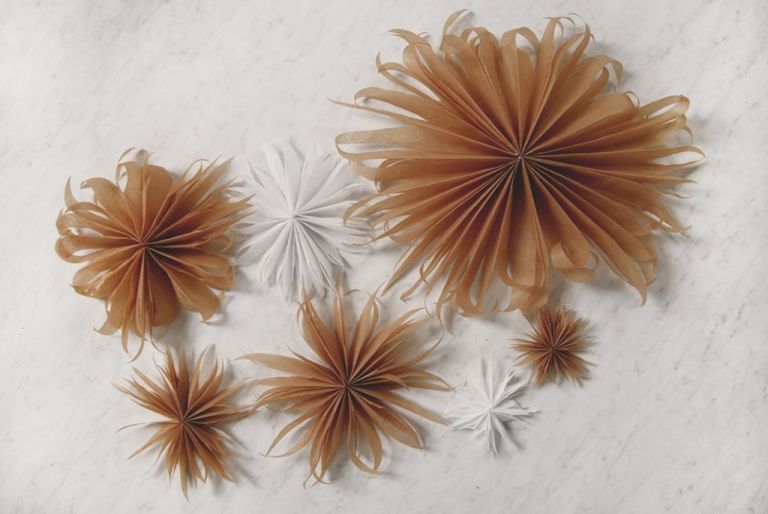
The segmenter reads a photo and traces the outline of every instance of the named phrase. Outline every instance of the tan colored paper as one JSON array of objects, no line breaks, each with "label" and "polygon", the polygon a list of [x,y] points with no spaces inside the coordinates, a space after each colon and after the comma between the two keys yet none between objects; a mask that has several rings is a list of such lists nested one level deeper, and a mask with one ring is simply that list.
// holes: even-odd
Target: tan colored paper
[{"label": "tan colored paper", "polygon": [[[257,353],[242,357],[283,372],[285,376],[262,379],[258,383],[269,387],[259,398],[256,406],[281,405],[297,417],[280,431],[269,448],[268,453],[291,431],[302,428],[297,441],[283,455],[293,454],[308,446],[310,475],[321,482],[337,453],[345,449],[348,456],[357,467],[372,474],[378,471],[383,456],[382,435],[414,448],[422,448],[417,432],[401,411],[418,415],[436,422],[443,422],[439,416],[402,396],[399,391],[406,388],[421,388],[445,391],[451,389],[442,379],[422,369],[421,365],[436,346],[425,348],[414,334],[427,319],[413,319],[416,310],[407,312],[389,324],[379,324],[379,310],[373,297],[369,299],[357,320],[350,323],[343,302],[343,297],[337,286],[330,323],[324,321],[306,294],[300,308],[304,339],[315,354],[314,358]],[[361,455],[365,449],[371,457],[372,463],[365,463]]]},{"label": "tan colored paper", "polygon": [[552,308],[546,306],[535,313],[530,321],[533,329],[524,339],[518,339],[513,348],[521,352],[516,362],[530,366],[533,381],[540,384],[550,381],[559,382],[566,378],[578,383],[588,378],[587,363],[580,355],[590,343],[590,339],[585,335],[586,321],[575,312],[562,307]]},{"label": "tan colored paper", "polygon": [[702,156],[698,148],[673,142],[681,131],[686,131],[687,98],[671,95],[640,107],[631,93],[612,92],[609,82],[611,71],[620,76],[621,64],[606,56],[585,54],[592,35],[587,25],[583,32],[564,36],[563,18],[550,19],[541,37],[524,27],[508,31],[498,38],[480,26],[453,35],[450,30],[462,12],[448,18],[438,53],[421,36],[405,30],[392,30],[406,42],[402,62],[377,63],[379,71],[396,89],[370,87],[359,91],[350,107],[384,116],[400,123],[397,127],[344,133],[336,138],[338,149],[362,175],[378,183],[379,192],[353,206],[346,216],[371,216],[382,229],[379,238],[389,237],[408,246],[394,273],[390,285],[417,266],[421,280],[403,296],[409,295],[423,282],[430,289],[442,282],[438,305],[449,304],[464,314],[475,315],[492,310],[534,309],[543,306],[548,296],[551,266],[574,282],[590,279],[600,258],[645,298],[647,285],[653,280],[656,255],[651,234],[652,230],[682,231],[662,200],[684,179],[675,174]]},{"label": "tan colored paper", "polygon": [[181,488],[186,497],[189,483],[194,487],[198,480],[204,481],[212,474],[229,481],[235,481],[226,461],[233,453],[230,448],[232,441],[224,429],[225,425],[252,412],[252,408],[240,408],[231,403],[231,399],[243,386],[238,382],[223,388],[224,376],[223,364],[217,362],[207,373],[202,367],[210,346],[198,358],[191,369],[188,364],[188,360],[184,352],[175,360],[169,349],[165,351],[166,366],[156,365],[161,376],[159,381],[153,380],[134,367],[136,378],[126,379],[127,386],[114,386],[140,406],[160,416],[163,420],[144,424],[155,428],[154,434],[131,457],[155,446],[164,458],[169,480],[178,468]]},{"label": "tan colored paper", "polygon": [[128,334],[131,330],[141,338],[141,346],[153,327],[170,323],[176,316],[179,307],[198,312],[206,321],[219,309],[221,297],[212,291],[232,288],[234,274],[228,253],[232,243],[230,228],[246,214],[247,200],[233,201],[228,194],[229,184],[217,184],[229,162],[201,164],[195,172],[175,180],[166,169],[149,163],[147,153],[140,150],[133,159],[121,160],[117,166],[115,183],[101,177],[83,181],[82,187],[93,190],[93,201],[76,201],[68,180],[65,192],[66,209],[58,215],[57,226],[60,236],[56,244],[56,253],[67,262],[87,264],[75,274],[72,285],[79,294],[105,300],[107,317],[99,332],[106,334],[121,331],[123,349],[127,351]]}]

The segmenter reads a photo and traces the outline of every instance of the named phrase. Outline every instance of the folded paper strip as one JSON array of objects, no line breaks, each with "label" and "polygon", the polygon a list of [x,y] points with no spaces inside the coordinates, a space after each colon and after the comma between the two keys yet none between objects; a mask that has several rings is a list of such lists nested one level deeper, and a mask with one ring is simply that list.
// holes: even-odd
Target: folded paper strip
[{"label": "folded paper strip", "polygon": [[424,283],[430,290],[441,283],[438,306],[448,305],[467,316],[495,310],[534,309],[543,306],[550,293],[551,267],[573,281],[588,280],[601,259],[645,298],[647,285],[654,279],[655,250],[651,234],[653,230],[682,231],[664,204],[664,196],[675,194],[672,188],[686,181],[679,172],[702,157],[699,148],[677,142],[681,132],[691,134],[686,125],[687,98],[674,95],[640,106],[632,93],[613,92],[610,78],[621,75],[621,64],[605,55],[586,55],[592,35],[588,26],[570,35],[565,30],[567,18],[550,19],[541,37],[525,27],[508,31],[499,38],[482,27],[469,28],[457,36],[450,31],[463,12],[456,13],[447,20],[438,52],[423,37],[405,30],[392,31],[406,42],[401,63],[377,61],[379,72],[398,89],[371,87],[359,91],[350,107],[394,119],[400,126],[340,134],[336,140],[340,152],[360,174],[378,183],[379,191],[353,206],[346,216],[372,216],[374,225],[382,228],[377,238],[389,237],[408,246],[393,274],[390,285],[416,267],[420,278],[404,297]]},{"label": "folded paper strip", "polygon": [[228,253],[232,244],[230,228],[247,214],[248,199],[233,200],[229,194],[229,183],[218,183],[229,162],[200,164],[193,174],[189,168],[181,178],[175,179],[166,169],[149,163],[147,153],[139,150],[132,159],[121,159],[117,166],[115,182],[102,178],[92,178],[83,182],[82,187],[93,190],[93,201],[79,201],[74,198],[68,181],[65,191],[66,209],[58,215],[57,226],[60,236],[56,244],[56,253],[67,262],[87,264],[75,274],[72,285],[79,294],[105,300],[107,317],[99,332],[107,334],[121,331],[123,349],[128,352],[128,334],[133,331],[142,340],[137,355],[154,327],[167,324],[174,320],[180,307],[197,312],[207,321],[220,307],[220,296],[212,291],[232,288],[234,272]]},{"label": "folded paper strip", "polygon": [[[422,364],[436,346],[425,347],[415,333],[428,320],[413,318],[417,311],[410,311],[389,323],[379,323],[379,308],[372,297],[368,300],[356,321],[349,323],[341,290],[337,285],[330,322],[324,321],[307,296],[300,306],[304,339],[314,353],[315,358],[257,353],[242,357],[286,373],[282,376],[261,379],[258,383],[268,387],[258,399],[256,406],[283,406],[296,417],[278,433],[268,451],[272,450],[291,431],[302,429],[295,442],[284,455],[294,454],[309,445],[310,476],[321,482],[338,452],[345,450],[350,460],[360,469],[370,473],[378,472],[383,455],[382,435],[411,447],[422,448],[421,442],[415,428],[403,413],[414,414],[436,422],[442,422],[440,417],[401,395],[399,391],[408,388],[448,390],[449,386],[440,378],[422,368]],[[366,463],[361,456],[364,451],[370,455],[372,462]]]}]

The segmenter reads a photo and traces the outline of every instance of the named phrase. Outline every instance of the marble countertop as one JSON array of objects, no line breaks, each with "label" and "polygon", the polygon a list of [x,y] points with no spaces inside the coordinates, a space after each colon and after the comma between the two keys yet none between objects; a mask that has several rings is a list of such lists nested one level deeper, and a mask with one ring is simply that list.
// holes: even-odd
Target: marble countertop
[{"label": "marble countertop", "polygon": [[[766,32],[768,5],[757,0],[615,1],[303,1],[4,1],[0,27],[0,319],[0,513],[342,512],[699,513],[766,513],[768,509],[768,131]],[[624,86],[645,101],[680,92],[691,99],[690,126],[709,159],[692,174],[697,183],[682,188],[689,200],[674,203],[674,213],[691,228],[685,236],[661,237],[658,277],[644,306],[634,291],[605,275],[589,285],[566,285],[561,301],[589,318],[596,343],[590,350],[592,378],[582,386],[548,386],[526,392],[525,403],[540,410],[530,423],[514,428],[522,448],[498,457],[486,456],[469,436],[427,422],[420,425],[425,452],[389,444],[382,474],[371,478],[348,464],[337,467],[331,484],[305,487],[306,454],[279,459],[262,456],[285,417],[262,412],[233,427],[243,445],[238,484],[203,484],[186,499],[147,455],[126,459],[147,434],[139,430],[116,432],[119,427],[146,418],[110,384],[131,371],[117,338],[94,333],[105,313],[100,302],[76,295],[68,286],[75,269],[54,255],[55,222],[68,176],[75,184],[92,175],[110,176],[118,156],[128,147],[148,147],[158,162],[177,170],[199,157],[234,156],[234,174],[259,158],[260,142],[289,137],[300,145],[313,140],[330,149],[336,133],[374,121],[334,105],[328,99],[349,99],[361,86],[377,84],[374,56],[397,57],[401,45],[386,31],[396,26],[437,35],[447,14],[464,6],[475,12],[473,21],[497,31],[525,24],[540,30],[546,17],[576,12],[590,23],[600,47],[625,64]],[[167,342],[200,349],[214,342],[218,356],[229,360],[251,351],[281,351],[298,341],[294,306],[283,302],[279,294],[244,281],[227,296],[226,315],[211,325],[186,315],[166,333]],[[456,319],[433,366],[454,384],[485,354],[511,365],[510,339],[524,333],[527,324],[518,312],[487,319]],[[389,275],[398,252],[387,244],[381,251],[355,258],[349,284],[372,291]],[[251,363],[229,361],[235,376],[252,376],[264,373]],[[450,397],[436,393],[418,398],[438,411],[451,403]],[[152,365],[151,347],[134,363],[143,369]],[[396,293],[384,297],[389,310],[402,310]]]}]

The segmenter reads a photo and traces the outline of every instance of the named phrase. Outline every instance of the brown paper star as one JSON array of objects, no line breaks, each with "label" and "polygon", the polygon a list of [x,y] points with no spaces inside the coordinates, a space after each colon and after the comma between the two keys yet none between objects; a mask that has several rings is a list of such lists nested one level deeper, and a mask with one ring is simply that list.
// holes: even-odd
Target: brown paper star
[{"label": "brown paper star", "polygon": [[362,175],[377,183],[380,191],[352,207],[347,216],[371,216],[382,229],[378,238],[390,237],[408,247],[395,269],[390,285],[416,267],[420,278],[404,297],[421,285],[440,289],[438,307],[447,304],[470,316],[493,310],[538,309],[549,297],[551,267],[573,281],[589,280],[600,259],[645,298],[647,285],[654,279],[655,248],[651,234],[654,230],[677,231],[683,230],[664,205],[664,197],[685,180],[676,174],[702,154],[697,147],[675,143],[677,134],[686,131],[687,98],[673,95],[641,106],[633,94],[612,91],[610,77],[621,73],[621,64],[606,55],[587,55],[592,34],[589,28],[567,35],[563,18],[551,18],[540,38],[528,27],[513,29],[498,37],[481,27],[469,28],[456,35],[450,32],[462,12],[457,12],[447,20],[438,52],[423,37],[407,30],[391,31],[406,42],[401,62],[376,63],[379,71],[396,88],[369,87],[358,92],[351,107],[393,119],[398,126],[340,134],[336,140],[339,150]]},{"label": "brown paper star", "polygon": [[115,183],[103,178],[90,178],[81,185],[93,191],[93,201],[76,201],[67,182],[65,193],[66,209],[58,216],[57,225],[60,236],[56,244],[56,253],[67,262],[87,264],[75,274],[72,285],[79,294],[105,300],[107,317],[99,332],[106,334],[121,331],[123,349],[127,351],[128,333],[132,331],[144,341],[154,327],[170,323],[176,317],[179,307],[198,312],[207,321],[220,307],[220,296],[211,290],[228,290],[233,284],[233,268],[227,253],[232,244],[231,226],[246,215],[247,200],[232,200],[228,194],[229,183],[216,185],[229,162],[201,164],[194,173],[175,179],[166,169],[149,163],[147,152],[139,151],[134,159],[123,160],[118,164]]},{"label": "brown paper star", "polygon": [[[321,482],[336,456],[345,446],[347,455],[358,468],[370,473],[377,473],[383,456],[382,435],[414,448],[421,448],[421,442],[415,429],[401,411],[415,414],[436,422],[442,422],[440,417],[402,396],[399,391],[409,388],[448,390],[449,386],[441,379],[420,367],[435,346],[425,348],[413,334],[427,319],[412,319],[416,311],[410,311],[388,324],[379,324],[379,311],[373,297],[367,302],[358,319],[350,325],[341,293],[337,291],[333,304],[333,314],[330,323],[324,321],[306,295],[300,307],[305,340],[315,354],[315,359],[298,355],[294,357],[257,353],[243,357],[284,372],[284,376],[264,379],[258,382],[269,387],[260,397],[256,405],[282,405],[296,417],[278,433],[268,451],[272,450],[288,433],[301,427],[303,431],[296,442],[284,455],[293,454],[308,446],[310,474]],[[369,450],[372,460],[371,464],[364,463],[360,454],[363,449]]]},{"label": "brown paper star", "polygon": [[521,364],[531,366],[533,381],[541,384],[547,381],[561,381],[565,378],[578,382],[588,378],[587,363],[580,355],[591,342],[584,334],[586,324],[585,320],[573,311],[560,307],[553,309],[544,306],[536,315],[532,322],[533,330],[525,339],[521,339],[512,347],[523,353],[516,360]]},{"label": "brown paper star", "polygon": [[233,454],[230,449],[231,439],[222,429],[225,425],[250,413],[253,409],[237,407],[230,401],[243,385],[238,382],[223,388],[223,364],[217,363],[203,379],[203,362],[208,351],[204,351],[196,361],[193,368],[189,368],[187,358],[183,353],[175,361],[170,351],[166,349],[166,366],[157,366],[162,379],[155,381],[134,367],[134,372],[137,377],[126,380],[127,386],[115,385],[115,387],[140,406],[161,416],[161,421],[145,424],[155,428],[155,432],[149,440],[131,455],[131,457],[155,446],[164,458],[169,480],[178,468],[182,492],[187,495],[188,484],[196,485],[197,479],[205,481],[211,473],[227,481],[235,480],[225,461]]}]

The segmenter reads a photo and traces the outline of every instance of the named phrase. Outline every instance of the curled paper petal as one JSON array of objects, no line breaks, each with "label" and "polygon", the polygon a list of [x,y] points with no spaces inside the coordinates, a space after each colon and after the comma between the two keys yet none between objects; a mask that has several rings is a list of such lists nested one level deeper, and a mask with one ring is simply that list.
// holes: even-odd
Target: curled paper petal
[{"label": "curled paper petal", "polygon": [[486,451],[498,456],[505,444],[517,445],[512,437],[509,425],[513,422],[532,416],[536,411],[521,405],[517,400],[527,387],[513,372],[504,370],[499,364],[483,358],[475,374],[470,377],[466,385],[459,390],[456,407],[446,415],[453,429],[471,431],[475,437],[481,440]]},{"label": "curled paper petal", "polygon": [[363,186],[338,156],[324,153],[315,145],[304,157],[292,146],[286,143],[272,146],[265,145],[263,151],[267,166],[253,169],[255,221],[243,224],[243,232],[250,236],[240,255],[243,263],[257,261],[256,271],[259,281],[265,284],[279,284],[286,297],[299,300],[303,291],[312,296],[333,287],[335,279],[345,268],[345,254],[359,252],[368,239],[369,224],[356,219],[345,223],[341,216],[359,195]]},{"label": "curled paper petal", "polygon": [[379,192],[353,205],[347,216],[370,216],[381,229],[379,238],[388,237],[409,246],[394,271],[391,284],[416,267],[421,278],[406,296],[422,283],[430,289],[442,282],[437,306],[449,305],[466,316],[495,310],[538,309],[549,297],[551,268],[573,281],[588,281],[600,259],[645,298],[647,286],[653,279],[656,254],[651,236],[652,230],[682,231],[663,203],[674,187],[686,181],[675,173],[696,161],[702,154],[698,147],[676,144],[676,135],[686,130],[687,98],[673,95],[644,105],[636,105],[633,94],[613,92],[610,79],[621,74],[621,64],[606,56],[585,53],[592,36],[589,26],[571,35],[565,31],[565,18],[551,18],[540,37],[527,27],[510,30],[498,37],[479,26],[454,34],[450,30],[462,12],[450,16],[437,51],[422,36],[405,30],[391,31],[406,42],[401,62],[377,63],[379,71],[396,89],[372,87],[359,91],[350,107],[395,120],[396,127],[343,133],[336,140],[339,151],[360,174],[379,184]]},{"label": "curled paper petal", "polygon": [[66,209],[58,215],[57,226],[60,236],[56,244],[56,252],[64,261],[85,264],[75,275],[72,284],[79,294],[105,300],[107,315],[106,321],[99,331],[106,334],[121,331],[123,349],[127,351],[129,331],[137,334],[143,343],[154,327],[170,323],[176,316],[179,307],[198,312],[207,321],[220,307],[220,296],[211,290],[228,290],[233,284],[233,268],[227,254],[232,242],[229,228],[247,214],[248,200],[231,200],[228,183],[218,184],[229,162],[199,164],[195,172],[176,179],[165,169],[149,163],[147,152],[140,150],[132,159],[121,159],[117,166],[115,182],[102,178],[87,179],[81,186],[93,191],[93,201],[76,201],[68,181],[65,190]]},{"label": "curled paper petal", "polygon": [[250,413],[252,409],[238,407],[231,402],[232,398],[242,387],[242,383],[235,383],[224,387],[224,364],[216,363],[207,373],[203,371],[205,359],[209,349],[205,349],[191,368],[184,353],[175,359],[169,350],[165,350],[166,366],[157,366],[160,376],[159,380],[150,378],[139,370],[133,369],[136,377],[126,380],[124,385],[115,384],[116,388],[137,404],[159,416],[161,421],[144,424],[155,428],[155,434],[130,457],[156,447],[163,459],[170,480],[178,469],[182,491],[186,497],[189,483],[195,487],[197,480],[205,481],[209,475],[215,475],[225,480],[234,481],[233,474],[225,463],[231,455],[231,439],[223,429],[225,425]]},{"label": "curled paper petal", "polygon": [[[259,382],[268,387],[260,396],[256,406],[268,405],[283,406],[296,417],[278,433],[268,451],[272,450],[291,431],[302,429],[298,439],[283,455],[293,454],[308,446],[310,475],[321,482],[337,453],[345,451],[352,462],[360,469],[372,474],[378,471],[383,456],[382,435],[411,447],[421,448],[421,442],[415,428],[403,413],[417,415],[439,423],[442,418],[401,395],[399,391],[409,388],[422,388],[446,391],[450,388],[443,380],[421,367],[436,345],[425,347],[414,334],[427,320],[414,318],[415,311],[409,311],[390,323],[380,323],[379,309],[373,297],[369,298],[356,320],[349,320],[343,296],[337,284],[330,321],[324,320],[308,297],[300,304],[300,311],[304,339],[314,354],[313,359],[298,354],[294,357],[270,354],[256,353],[242,357],[282,372],[280,376],[264,379]],[[366,449],[372,462],[365,462],[362,455]]]}]

